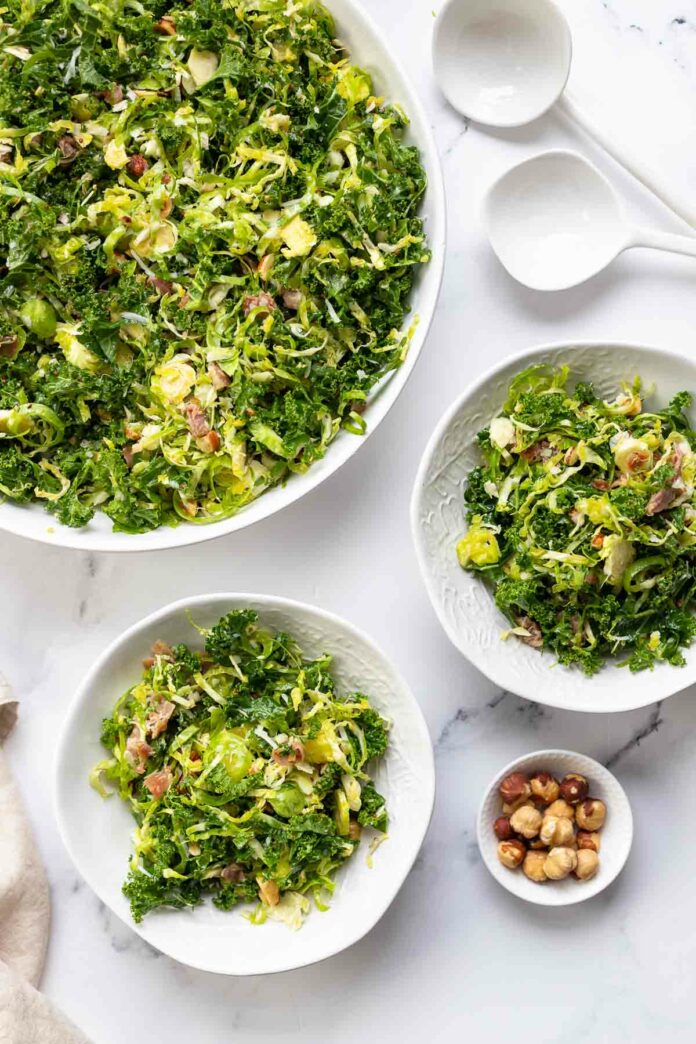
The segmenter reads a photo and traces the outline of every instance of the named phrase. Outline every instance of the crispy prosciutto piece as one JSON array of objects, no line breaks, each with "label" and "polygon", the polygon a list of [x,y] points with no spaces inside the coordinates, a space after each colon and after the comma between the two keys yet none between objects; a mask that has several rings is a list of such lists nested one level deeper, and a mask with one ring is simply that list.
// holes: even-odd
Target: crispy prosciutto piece
[{"label": "crispy prosciutto piece", "polygon": [[165,15],[156,22],[153,27],[156,32],[162,35],[176,36],[176,27],[173,19],[169,16]]},{"label": "crispy prosciutto piece", "polygon": [[160,296],[166,296],[172,293],[173,289],[173,283],[155,276],[149,276],[147,281]]},{"label": "crispy prosciutto piece", "polygon": [[146,760],[152,752],[150,745],[146,742],[145,737],[140,726],[136,724],[133,727],[126,744],[125,755],[126,760],[137,774],[142,774],[145,769]]},{"label": "crispy prosciutto piece", "polygon": [[19,342],[17,337],[14,335],[6,335],[1,337],[0,338],[0,356],[10,359],[14,359],[17,355]]},{"label": "crispy prosciutto piece", "polygon": [[651,496],[646,507],[646,515],[653,516],[667,509],[671,506],[678,495],[678,490],[670,487],[660,490]]},{"label": "crispy prosciutto piece", "polygon": [[541,648],[543,645],[543,638],[541,630],[538,624],[528,616],[521,616],[516,619],[517,626],[524,628],[528,632],[527,635],[517,635],[520,641],[534,648]]},{"label": "crispy prosciutto piece", "polygon": [[208,365],[207,370],[214,388],[217,390],[221,390],[229,386],[231,379],[219,365],[217,362],[212,362]]},{"label": "crispy prosciutto piece", "polygon": [[255,309],[263,309],[268,312],[276,308],[276,304],[274,298],[266,292],[260,292],[259,294],[246,296],[243,300],[242,307],[245,316],[248,316],[251,311]]},{"label": "crispy prosciutto piece", "polygon": [[214,453],[220,448],[221,442],[219,434],[210,427],[204,412],[200,405],[194,398],[184,404],[183,410],[189,430],[193,436],[199,449],[206,453]]},{"label": "crispy prosciutto piece", "polygon": [[234,883],[238,883],[244,881],[245,877],[244,869],[238,864],[233,862],[224,867],[220,875],[223,881]]},{"label": "crispy prosciutto piece", "polygon": [[272,755],[272,759],[278,764],[285,766],[293,764],[304,759],[304,749],[302,744],[298,739],[294,739],[288,744],[291,748],[291,752],[287,753],[281,753],[279,749],[274,749]]},{"label": "crispy prosciutto piece", "polygon": [[161,698],[148,715],[146,721],[146,730],[151,738],[156,738],[164,732],[175,709],[175,704],[170,701]]},{"label": "crispy prosciutto piece", "polygon": [[549,443],[546,439],[542,439],[521,452],[520,457],[524,460],[530,463],[535,463],[548,458],[553,454]]},{"label": "crispy prosciutto piece", "polygon": [[211,430],[206,417],[205,413],[199,403],[194,399],[190,399],[183,405],[183,410],[188,428],[192,435],[197,439],[207,435]]},{"label": "crispy prosciutto piece", "polygon": [[172,781],[172,775],[169,767],[165,769],[151,773],[145,778],[143,782],[145,786],[155,799],[160,799],[168,789]]},{"label": "crispy prosciutto piece", "polygon": [[159,657],[172,661],[174,657],[173,649],[165,642],[161,640],[156,640],[153,644],[151,651],[152,655],[146,658],[143,662],[144,667],[151,668],[155,663],[156,658]]},{"label": "crispy prosciutto piece", "polygon": [[67,165],[75,160],[79,152],[79,147],[75,138],[70,135],[64,135],[58,139],[57,147],[61,155],[60,165]]}]

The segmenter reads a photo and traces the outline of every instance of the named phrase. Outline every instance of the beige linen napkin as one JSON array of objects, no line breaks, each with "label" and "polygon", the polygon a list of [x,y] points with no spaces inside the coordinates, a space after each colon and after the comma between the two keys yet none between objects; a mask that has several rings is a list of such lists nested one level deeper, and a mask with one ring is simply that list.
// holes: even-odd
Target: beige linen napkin
[{"label": "beige linen napkin", "polygon": [[17,704],[6,681],[0,675],[0,1044],[89,1044],[86,1037],[66,1021],[35,988],[38,984],[45,959],[50,921],[49,891],[45,875],[24,811],[19,792],[12,778],[1,747],[17,721]]}]

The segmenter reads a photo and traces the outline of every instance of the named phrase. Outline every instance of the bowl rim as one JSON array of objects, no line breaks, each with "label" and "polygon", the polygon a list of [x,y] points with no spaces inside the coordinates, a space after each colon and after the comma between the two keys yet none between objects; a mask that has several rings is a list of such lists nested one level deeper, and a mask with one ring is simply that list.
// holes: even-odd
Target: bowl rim
[{"label": "bowl rim", "polygon": [[683,352],[638,341],[594,337],[549,342],[518,352],[512,352],[484,372],[464,389],[446,409],[429,438],[417,469],[410,500],[410,516],[411,534],[420,573],[432,607],[447,637],[472,666],[504,691],[509,691],[533,702],[578,713],[624,713],[651,705],[658,699],[666,699],[684,690],[694,683],[694,679],[679,680],[678,669],[674,668],[675,686],[673,690],[658,696],[647,694],[637,702],[617,708],[587,705],[586,698],[556,700],[552,687],[540,695],[539,689],[519,680],[514,690],[510,689],[508,676],[504,676],[497,667],[498,657],[492,656],[485,659],[485,667],[472,659],[469,649],[449,622],[442,609],[431,579],[423,546],[419,514],[425,477],[429,469],[436,449],[455,416],[466,402],[475,398],[482,388],[514,363],[519,365],[520,370],[552,352],[567,350],[571,362],[572,353],[579,348],[612,348],[644,351],[687,365],[696,371],[696,360]]},{"label": "bowl rim", "polygon": [[[411,847],[399,872],[386,880],[381,908],[376,918],[366,927],[359,926],[357,931],[348,931],[336,946],[332,932],[325,932],[326,942],[316,956],[296,962],[271,963],[267,970],[239,971],[229,972],[203,962],[188,965],[207,972],[238,977],[279,973],[305,967],[325,960],[356,944],[375,927],[390,907],[412,869],[429,829],[435,801],[436,779],[433,744],[422,709],[410,686],[391,660],[365,631],[332,612],[306,602],[262,593],[219,591],[186,597],[168,603],[132,624],[113,639],[93,662],[77,687],[62,723],[55,749],[52,770],[53,789],[52,804],[59,835],[74,868],[95,894],[118,920],[156,949],[157,945],[143,935],[138,925],[122,916],[112,905],[107,890],[83,866],[76,856],[69,839],[70,834],[63,793],[64,767],[69,758],[69,739],[75,722],[89,698],[96,678],[118,652],[151,625],[180,611],[194,609],[199,605],[247,601],[268,608],[279,608],[291,613],[299,610],[313,615],[319,623],[326,621],[364,643],[385,663],[399,682],[410,704],[414,724],[419,734],[427,767],[423,783],[425,790],[424,815],[420,827],[411,833]],[[160,951],[181,964],[181,959],[165,950]]]},{"label": "bowl rim", "polygon": [[[519,900],[548,908],[576,905],[599,894],[612,884],[623,870],[631,851],[634,834],[634,819],[630,801],[623,786],[611,770],[596,759],[584,753],[558,748],[549,748],[533,751],[515,758],[496,773],[485,788],[479,806],[476,818],[477,841],[482,861],[494,880]],[[506,776],[531,760],[541,760],[566,756],[578,762],[578,771],[609,781],[617,788],[623,807],[617,811],[626,825],[627,839],[625,850],[607,876],[579,884],[577,891],[555,892],[553,896],[559,896],[552,902],[548,902],[548,891],[537,889],[539,894],[521,895],[512,888],[513,880],[497,874],[494,869],[495,865],[488,859],[483,842],[484,831],[490,828],[490,821],[484,818],[487,803],[497,784]]]},{"label": "bowl rim", "polygon": [[[428,175],[425,198],[430,204],[431,217],[428,244],[431,256],[421,279],[428,279],[430,304],[418,312],[418,322],[405,359],[398,368],[382,377],[368,398],[368,409],[391,391],[392,399],[382,410],[375,410],[365,434],[355,437],[355,442],[343,458],[331,463],[332,442],[323,458],[301,476],[291,475],[285,484],[272,487],[229,518],[201,525],[183,522],[176,526],[163,526],[143,534],[126,534],[110,531],[90,534],[88,540],[83,530],[63,526],[42,509],[46,525],[28,533],[22,523],[22,510],[37,509],[37,504],[24,507],[6,499],[0,506],[14,508],[18,514],[6,520],[0,510],[0,532],[54,547],[98,553],[128,554],[159,551],[190,546],[213,540],[254,525],[288,508],[328,480],[360,450],[390,412],[405,388],[424,349],[437,308],[443,280],[447,239],[447,213],[442,164],[429,118],[402,60],[391,50],[379,25],[357,0],[332,0],[326,0],[329,12],[336,20],[340,32],[342,12],[335,11],[339,6],[349,12],[352,32],[374,42],[387,57],[395,75],[401,81],[399,102],[407,112],[412,135],[414,123],[418,126],[417,143]],[[404,318],[403,329],[407,329],[414,316],[408,312]],[[278,503],[265,495],[273,492],[283,493]],[[358,50],[354,47],[354,60],[360,61]],[[322,460],[327,461],[326,471],[321,469]],[[114,537],[128,537],[123,543]],[[247,517],[253,507],[253,517]]]}]

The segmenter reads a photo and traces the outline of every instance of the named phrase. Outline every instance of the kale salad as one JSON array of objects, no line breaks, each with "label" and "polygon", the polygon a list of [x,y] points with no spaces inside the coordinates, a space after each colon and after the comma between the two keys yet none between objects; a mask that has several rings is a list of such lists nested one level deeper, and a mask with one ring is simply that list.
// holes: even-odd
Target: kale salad
[{"label": "kale salad", "polygon": [[142,679],[123,694],[102,727],[101,740],[110,755],[93,769],[92,783],[104,797],[116,790],[136,820],[133,855],[124,889],[136,923],[156,907],[192,908],[211,896],[215,906],[225,911],[245,903],[256,903],[250,919],[261,924],[268,916],[298,929],[310,907],[309,893],[321,909],[335,886],[334,873],[357,849],[363,828],[370,828],[375,844],[386,835],[388,820],[385,800],[375,787],[368,768],[387,750],[389,726],[362,693],[338,693],[331,673],[331,656],[307,660],[295,640],[286,633],[272,633],[260,625],[255,610],[233,610],[204,632],[204,651],[157,642],[145,663]]},{"label": "kale salad", "polygon": [[18,503],[39,501],[66,526],[83,527],[100,509],[120,532],[143,532],[184,520],[204,524],[231,516],[250,500],[321,458],[341,427],[360,435],[366,427],[362,414],[369,391],[406,356],[411,330],[403,328],[415,271],[430,258],[418,212],[426,181],[418,150],[403,140],[406,114],[374,93],[370,77],[350,61],[327,10],[315,0],[8,0],[0,12],[0,495]]},{"label": "kale salad", "polygon": [[610,401],[598,398],[589,382],[570,383],[569,368],[538,365],[525,370],[512,381],[503,410],[476,438],[485,462],[471,472],[464,495],[469,529],[455,548],[462,568],[475,571],[492,584],[497,605],[514,626],[504,635],[553,652],[559,661],[593,675],[610,657],[638,672],[660,661],[680,666],[696,632],[696,505],[694,495],[696,434],[684,412],[692,404],[689,392],[679,392],[663,411],[646,409],[639,378]]}]

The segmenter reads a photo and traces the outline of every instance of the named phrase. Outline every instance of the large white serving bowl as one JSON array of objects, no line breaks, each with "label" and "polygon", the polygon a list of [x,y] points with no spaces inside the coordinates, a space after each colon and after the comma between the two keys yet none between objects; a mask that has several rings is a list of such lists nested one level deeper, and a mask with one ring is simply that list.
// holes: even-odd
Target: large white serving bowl
[{"label": "large white serving bowl", "polygon": [[[637,674],[609,665],[589,679],[579,670],[559,666],[551,653],[537,651],[516,640],[501,641],[501,632],[510,625],[495,605],[492,592],[481,578],[460,568],[454,547],[467,528],[463,495],[469,473],[482,460],[475,443],[475,434],[500,412],[511,379],[528,366],[539,363],[568,364],[575,379],[592,381],[599,395],[614,396],[622,383],[640,375],[647,391],[656,386],[649,403],[662,407],[679,390],[696,391],[696,361],[678,353],[638,344],[597,342],[568,342],[541,346],[507,359],[474,382],[447,410],[431,437],[418,470],[411,503],[411,524],[418,560],[430,599],[442,625],[454,645],[500,688],[536,702],[570,710],[593,712],[627,711],[661,700],[696,682],[696,644],[684,652],[688,663],[680,668],[665,664]],[[696,416],[691,410],[692,425]]]},{"label": "large white serving bowl", "polygon": [[197,543],[242,529],[271,515],[301,498],[339,469],[364,443],[367,435],[373,433],[394,404],[415,367],[432,321],[439,293],[444,265],[446,230],[444,186],[438,153],[426,114],[400,63],[390,52],[383,33],[355,0],[328,0],[327,5],[335,19],[337,35],[349,48],[353,60],[372,75],[378,92],[403,107],[410,120],[407,140],[419,147],[429,186],[421,209],[432,260],[419,271],[411,298],[411,313],[404,320],[404,329],[418,316],[419,321],[412,338],[407,358],[398,369],[386,375],[372,393],[364,415],[368,432],[362,437],[341,430],[321,461],[316,462],[304,475],[292,475],[286,485],[271,489],[231,518],[207,525],[183,523],[174,528],[165,527],[142,534],[112,533],[110,520],[99,512],[86,527],[78,529],[62,526],[38,504],[18,505],[10,502],[0,503],[0,530],[56,546],[93,551],[117,552],[158,550]]},{"label": "large white serving bowl", "polygon": [[[107,648],[88,673],[74,699],[58,747],[56,767],[56,814],[61,836],[78,870],[103,902],[146,941],[178,961],[208,971],[233,975],[263,974],[302,967],[335,954],[361,939],[377,922],[392,902],[413,864],[427,830],[433,807],[435,779],[431,740],[418,703],[400,674],[365,634],[334,615],[308,605],[270,596],[238,593],[205,595],[174,602],[134,625]],[[313,909],[297,933],[274,921],[255,927],[237,911],[219,912],[209,900],[192,911],[155,910],[136,926],[121,890],[132,848],[133,818],[118,796],[104,801],[88,784],[89,771],[106,754],[99,741],[101,720],[110,714],[117,697],[140,678],[143,660],[155,639],[201,647],[189,617],[202,627],[212,626],[226,611],[249,607],[257,610],[262,624],[293,634],[308,657],[330,652],[339,692],[362,691],[392,723],[388,751],[375,768],[374,781],[386,798],[390,821],[389,835],[368,864],[368,837],[337,874],[338,886],[326,913]]]}]

